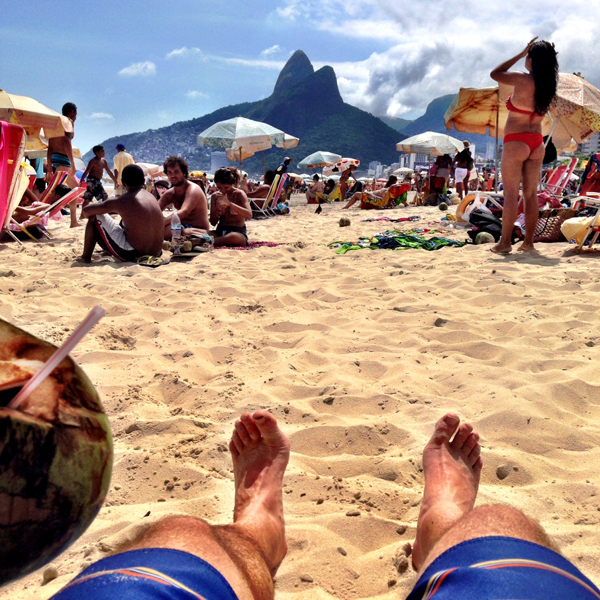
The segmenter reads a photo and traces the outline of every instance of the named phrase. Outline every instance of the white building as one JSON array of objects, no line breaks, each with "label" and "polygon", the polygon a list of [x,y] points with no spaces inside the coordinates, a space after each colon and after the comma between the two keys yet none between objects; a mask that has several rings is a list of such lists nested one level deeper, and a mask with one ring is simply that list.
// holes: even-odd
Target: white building
[{"label": "white building", "polygon": [[578,145],[577,152],[583,154],[590,154],[595,153],[600,151],[600,132],[595,132],[585,141]]}]

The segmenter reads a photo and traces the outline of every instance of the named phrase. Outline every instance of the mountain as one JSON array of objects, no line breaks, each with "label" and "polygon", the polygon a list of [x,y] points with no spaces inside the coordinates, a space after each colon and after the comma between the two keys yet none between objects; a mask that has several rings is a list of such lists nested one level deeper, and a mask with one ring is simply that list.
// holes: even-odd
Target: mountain
[{"label": "mountain", "polygon": [[462,141],[467,140],[476,146],[475,150],[478,155],[484,155],[488,142],[495,142],[495,138],[485,135],[465,133],[459,132],[453,129],[449,130],[445,127],[444,117],[445,113],[456,96],[455,94],[450,94],[439,97],[431,101],[427,107],[425,114],[410,123],[402,129],[402,133],[408,137],[428,131],[446,134],[458,139]]},{"label": "mountain", "polygon": [[[319,150],[327,150],[360,160],[365,167],[375,159],[387,165],[397,161],[396,143],[405,137],[376,117],[344,102],[340,94],[334,70],[329,65],[315,71],[304,51],[298,50],[290,58],[280,73],[271,96],[263,100],[224,107],[212,113],[192,120],[179,122],[163,128],[111,138],[101,144],[107,148],[113,148],[121,141],[138,162],[162,163],[168,154],[179,154],[187,160],[191,168],[209,169],[211,148],[196,148],[196,139],[199,133],[218,121],[240,116],[268,123],[300,139],[298,147],[292,150],[271,149],[265,152],[266,168],[275,168],[286,154],[292,157],[294,165],[307,155]],[[258,154],[244,162],[244,169],[251,173],[262,173],[262,156]],[[91,151],[83,159],[91,159]]]},{"label": "mountain", "polygon": [[404,133],[405,128],[413,121],[397,117],[392,117],[382,116],[384,117],[379,117],[384,123],[391,127],[396,131]]}]

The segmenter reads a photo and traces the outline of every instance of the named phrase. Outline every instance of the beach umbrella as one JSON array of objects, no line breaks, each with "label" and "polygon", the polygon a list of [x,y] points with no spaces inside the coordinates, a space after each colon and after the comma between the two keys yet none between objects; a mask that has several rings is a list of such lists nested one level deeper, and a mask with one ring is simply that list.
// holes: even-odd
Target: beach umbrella
[{"label": "beach umbrella", "polygon": [[296,166],[301,169],[321,168],[334,164],[342,159],[341,155],[326,151],[317,151],[306,157]]},{"label": "beach umbrella", "polygon": [[138,162],[136,165],[143,169],[144,175],[149,175],[153,177],[157,176],[158,174],[162,174],[164,173],[162,165],[159,165],[150,163]]},{"label": "beach umbrella", "polygon": [[0,89],[0,120],[19,125],[25,129],[27,135],[26,150],[44,150],[44,143],[43,138],[59,137],[64,135],[65,131],[72,132],[73,126],[70,120],[32,98],[9,93]]},{"label": "beach umbrella", "polygon": [[277,144],[283,144],[285,140],[285,133],[265,123],[240,117],[217,122],[198,135],[197,140],[197,146],[210,146],[225,149],[230,149],[230,155],[236,156],[240,162],[240,170],[245,156],[247,158],[257,152],[266,150]]},{"label": "beach umbrella", "polygon": [[328,166],[323,169],[323,175],[330,175],[333,173],[339,173],[344,171],[348,169],[352,166],[357,167],[360,165],[360,161],[358,159],[348,158],[343,158],[335,163],[335,164]]},{"label": "beach umbrella", "polygon": [[464,149],[464,144],[459,140],[448,135],[430,131],[429,131],[407,138],[396,145],[397,151],[408,153],[421,153],[429,155],[439,156],[445,154],[452,154]]},{"label": "beach umbrella", "polygon": [[284,132],[284,141],[281,143],[274,144],[278,147],[284,149],[292,149],[297,147],[299,143],[299,138],[290,135]]},{"label": "beach umbrella", "polygon": [[401,175],[404,174],[410,174],[414,172],[413,169],[412,169],[408,167],[401,167],[397,169],[392,173]]}]

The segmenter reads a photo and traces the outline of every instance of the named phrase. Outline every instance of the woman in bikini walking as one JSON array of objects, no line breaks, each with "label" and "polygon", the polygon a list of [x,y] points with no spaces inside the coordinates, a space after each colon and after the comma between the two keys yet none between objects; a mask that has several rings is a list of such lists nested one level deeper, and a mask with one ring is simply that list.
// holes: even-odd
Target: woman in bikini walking
[{"label": "woman in bikini walking", "polygon": [[[535,37],[521,53],[498,66],[490,73],[493,80],[515,87],[514,91],[508,99],[506,105],[510,112],[504,129],[505,133],[501,169],[504,188],[504,205],[502,221],[502,235],[500,241],[491,250],[496,253],[505,254],[511,253],[513,228],[518,214],[518,201],[521,181],[524,201],[525,225],[525,239],[519,250],[524,251],[534,251],[533,239],[539,212],[537,193],[541,168],[545,152],[542,134],[542,121],[556,93],[558,77],[558,65],[554,45],[545,41],[536,42]],[[526,57],[525,67],[529,73],[509,71],[520,59]]]}]

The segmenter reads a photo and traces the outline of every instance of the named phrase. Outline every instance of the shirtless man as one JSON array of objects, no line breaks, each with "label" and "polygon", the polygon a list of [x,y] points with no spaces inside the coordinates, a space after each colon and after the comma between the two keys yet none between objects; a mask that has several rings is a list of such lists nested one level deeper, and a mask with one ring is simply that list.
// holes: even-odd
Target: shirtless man
[{"label": "shirtless man", "polygon": [[105,157],[105,151],[102,145],[96,145],[92,150],[95,156],[90,161],[80,180],[80,184],[87,180],[87,188],[83,196],[83,209],[95,197],[102,201],[108,200],[108,195],[104,189],[102,182],[103,174],[105,170],[113,180],[116,188],[117,184],[117,179],[109,167]]},{"label": "shirtless man", "polygon": [[237,180],[236,176],[230,169],[218,169],[215,174],[214,181],[219,191],[211,196],[210,223],[216,226],[216,231],[212,232],[215,247],[222,246],[240,246],[244,247],[248,245],[248,239],[245,221],[253,218],[252,211],[247,195],[241,190],[235,187]]},{"label": "shirtless man", "polygon": [[463,141],[464,149],[457,153],[453,161],[453,165],[455,165],[454,179],[457,192],[461,201],[463,200],[463,195],[468,194],[468,185],[470,174],[469,166],[472,161],[472,157],[469,149],[470,145],[468,141]]},{"label": "shirtless man", "polygon": [[[68,102],[62,107],[63,123],[65,134],[60,137],[50,138],[48,141],[46,178],[49,182],[56,171],[68,171],[68,175],[66,183],[71,189],[78,187],[78,183],[75,177],[75,170],[72,143],[74,132],[73,124],[77,117],[77,108],[75,104]],[[71,227],[76,227],[80,225],[77,219],[76,211],[77,207],[77,199],[69,204]]]},{"label": "shirtless man", "polygon": [[[208,233],[210,226],[208,215],[208,205],[206,197],[200,186],[187,180],[189,169],[185,160],[177,156],[169,156],[164,163],[163,168],[169,180],[173,187],[165,192],[161,197],[158,204],[161,211],[173,205],[185,230],[191,228],[203,230],[203,233]],[[171,226],[172,214],[164,218],[164,240],[171,240]]]},{"label": "shirtless man", "polygon": [[272,600],[274,596],[273,578],[287,551],[282,492],[283,477],[289,459],[290,445],[271,413],[260,410],[252,414],[244,413],[236,423],[229,447],[233,459],[235,493],[233,523],[226,525],[211,525],[203,520],[184,515],[166,517],[152,524],[118,553],[91,565],[51,600],[98,600],[108,598],[218,598],[222,600]]},{"label": "shirtless man", "polygon": [[[96,242],[106,251],[119,260],[126,262],[136,262],[141,256],[160,256],[162,252],[163,234],[163,215],[154,196],[144,189],[144,172],[138,165],[127,165],[122,174],[122,181],[128,191],[118,198],[95,204],[90,204],[83,209],[82,216],[89,219],[86,228],[83,254],[80,260],[90,263]],[[122,221],[119,226],[109,213],[115,213],[121,216]]]},{"label": "shirtless man", "polygon": [[311,199],[313,201],[317,199],[317,194],[323,192],[324,186],[323,182],[321,182],[318,173],[313,176],[313,183],[310,187],[306,192],[306,198],[308,203],[311,203]]},{"label": "shirtless man", "polygon": [[270,170],[264,174],[264,183],[258,186],[254,191],[248,192],[246,194],[248,198],[252,198],[254,202],[258,207],[263,208],[265,200],[267,197],[275,176],[275,172]]}]

